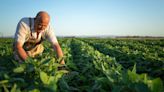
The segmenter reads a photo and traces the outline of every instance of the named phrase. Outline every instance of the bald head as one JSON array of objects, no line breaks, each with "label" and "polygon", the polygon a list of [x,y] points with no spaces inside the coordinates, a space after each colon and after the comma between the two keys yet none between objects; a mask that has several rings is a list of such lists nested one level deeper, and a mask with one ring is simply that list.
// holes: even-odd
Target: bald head
[{"label": "bald head", "polygon": [[37,13],[36,18],[37,19],[44,21],[50,22],[48,21],[50,21],[50,17],[48,13],[44,11],[41,11]]},{"label": "bald head", "polygon": [[48,13],[44,11],[41,11],[37,13],[35,20],[35,30],[39,32],[40,31],[45,29],[49,23],[50,19],[50,17]]}]

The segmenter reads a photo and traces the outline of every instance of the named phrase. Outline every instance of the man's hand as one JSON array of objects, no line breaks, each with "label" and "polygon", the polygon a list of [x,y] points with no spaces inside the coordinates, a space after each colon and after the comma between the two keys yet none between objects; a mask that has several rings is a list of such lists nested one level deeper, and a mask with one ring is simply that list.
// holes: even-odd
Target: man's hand
[{"label": "man's hand", "polygon": [[65,63],[63,59],[60,63],[61,64],[63,64],[64,66]]},{"label": "man's hand", "polygon": [[[57,56],[58,58],[63,57],[63,53],[61,48],[59,44],[57,43],[53,45],[55,52],[56,50]],[[65,64],[64,59],[59,63],[61,64]]]}]

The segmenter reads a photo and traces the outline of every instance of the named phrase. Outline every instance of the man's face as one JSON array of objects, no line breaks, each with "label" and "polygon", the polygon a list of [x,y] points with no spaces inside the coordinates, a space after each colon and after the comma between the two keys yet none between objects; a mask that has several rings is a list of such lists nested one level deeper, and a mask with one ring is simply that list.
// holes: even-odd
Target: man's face
[{"label": "man's face", "polygon": [[49,23],[49,20],[45,18],[39,18],[41,17],[37,18],[36,18],[35,22],[35,26],[33,27],[35,27],[35,31],[40,33],[41,32],[44,30],[45,30]]}]

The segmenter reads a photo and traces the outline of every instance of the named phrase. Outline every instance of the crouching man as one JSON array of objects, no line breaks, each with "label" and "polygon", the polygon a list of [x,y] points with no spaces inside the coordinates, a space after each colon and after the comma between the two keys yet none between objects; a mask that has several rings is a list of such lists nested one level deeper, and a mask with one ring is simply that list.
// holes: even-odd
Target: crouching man
[{"label": "crouching man", "polygon": [[[42,40],[47,38],[51,43],[53,46],[53,47],[57,54],[58,58],[63,57],[63,53],[55,35],[53,29],[49,23],[50,21],[50,17],[48,13],[44,11],[40,11],[36,16],[37,17],[31,18],[22,18],[19,22],[17,26],[15,35],[14,40],[13,51],[14,49],[14,58],[20,62],[22,62],[28,58],[29,57],[33,57],[37,56],[37,55],[42,53],[44,49],[43,45],[41,44]],[[64,60],[63,60],[59,63],[61,64],[65,64]]]}]

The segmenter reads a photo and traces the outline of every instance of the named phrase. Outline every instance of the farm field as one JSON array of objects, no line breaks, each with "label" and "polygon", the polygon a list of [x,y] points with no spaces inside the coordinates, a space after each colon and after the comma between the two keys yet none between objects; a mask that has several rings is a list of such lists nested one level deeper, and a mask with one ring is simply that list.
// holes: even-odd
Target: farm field
[{"label": "farm field", "polygon": [[13,39],[9,38],[1,38],[0,41],[0,92],[47,92],[94,92],[164,92],[164,39],[110,39],[105,38],[101,39],[95,38],[59,38],[59,42],[61,46],[64,53],[64,58],[67,65],[64,66],[57,63],[62,59],[57,59],[55,53],[51,47],[51,44],[46,41],[43,43],[45,48],[43,54],[35,58],[30,58],[21,64],[14,60],[12,52],[12,45]]}]

